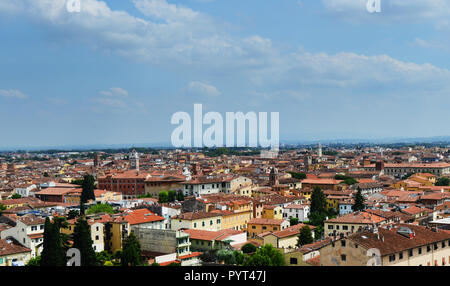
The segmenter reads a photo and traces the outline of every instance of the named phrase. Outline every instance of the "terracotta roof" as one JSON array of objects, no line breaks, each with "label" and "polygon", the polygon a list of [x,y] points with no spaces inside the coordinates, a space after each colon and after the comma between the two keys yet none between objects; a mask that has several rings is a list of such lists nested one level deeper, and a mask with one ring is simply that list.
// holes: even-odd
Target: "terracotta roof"
[{"label": "terracotta roof", "polygon": [[360,212],[358,213],[351,213],[335,218],[327,220],[326,222],[331,223],[345,223],[364,224],[368,224],[379,223],[385,220],[385,219],[376,215],[367,213],[365,212]]},{"label": "terracotta roof", "polygon": [[158,221],[163,221],[166,219],[152,212],[147,209],[137,209],[139,210],[134,210],[129,212],[124,216],[125,220],[129,222],[130,225],[133,225],[147,223]]},{"label": "terracotta roof", "polygon": [[282,219],[272,219],[256,218],[252,218],[249,222],[248,220],[248,224],[253,224],[270,225],[280,225],[285,221]]},{"label": "terracotta roof", "polygon": [[[350,240],[358,243],[368,249],[371,248],[375,248],[379,249],[382,256],[398,252],[425,245],[450,239],[450,233],[441,231],[436,232],[423,226],[408,224],[399,224],[394,226],[394,228],[390,229],[382,227],[378,227],[379,240],[377,235],[369,231],[365,231],[351,235],[347,238]],[[410,229],[414,234],[412,238],[406,237],[398,233],[399,227],[405,227]],[[439,244],[438,247],[442,247]]]},{"label": "terracotta roof", "polygon": [[222,241],[233,235],[241,234],[245,232],[229,229],[228,229],[217,231],[195,230],[197,229],[187,229],[182,231],[189,234],[190,235],[190,239],[195,239],[200,240],[211,241],[215,240]]},{"label": "terracotta roof", "polygon": [[28,248],[21,245],[16,241],[14,240],[0,239],[0,256],[5,256],[14,254],[27,252],[31,252],[31,249]]}]

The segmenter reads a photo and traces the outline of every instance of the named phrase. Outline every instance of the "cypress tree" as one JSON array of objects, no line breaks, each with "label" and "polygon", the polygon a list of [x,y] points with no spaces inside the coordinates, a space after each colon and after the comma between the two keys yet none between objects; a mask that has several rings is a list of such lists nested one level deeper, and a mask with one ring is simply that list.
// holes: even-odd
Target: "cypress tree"
[{"label": "cypress tree", "polygon": [[353,206],[352,205],[352,210],[355,211],[361,211],[365,209],[365,205],[364,202],[365,200],[362,194],[362,191],[360,187],[358,187],[357,192],[355,196],[355,202]]},{"label": "cypress tree", "polygon": [[43,250],[41,254],[41,260],[40,262],[41,266],[65,266],[66,261],[65,254],[62,244],[62,238],[60,232],[60,222],[56,220],[54,223],[51,223],[49,218],[47,217],[45,221],[44,235]]},{"label": "cypress tree", "polygon": [[53,248],[54,250],[53,230],[53,226],[48,217],[45,220],[44,232],[43,237],[43,250],[41,254],[41,258],[40,263],[41,266],[53,266],[55,265],[53,260],[51,259],[54,259],[54,255],[52,252]]},{"label": "cypress tree", "polygon": [[97,264],[96,255],[94,250],[92,246],[93,242],[91,236],[90,227],[86,220],[82,217],[77,220],[74,231],[73,236],[73,247],[78,249],[80,251],[81,259],[81,266],[96,266]]},{"label": "cypress tree", "polygon": [[298,236],[297,246],[300,247],[304,245],[310,244],[310,243],[314,242],[314,240],[312,236],[312,232],[311,229],[307,226],[303,226],[300,231],[299,238]]},{"label": "cypress tree", "polygon": [[321,214],[326,212],[327,209],[326,200],[325,196],[323,192],[319,187],[315,187],[312,193],[311,198],[311,203],[310,212],[312,213],[316,212]]},{"label": "cypress tree", "polygon": [[87,203],[90,199],[95,200],[95,196],[94,192],[95,186],[95,178],[91,175],[85,175],[84,178],[82,185],[82,191],[81,200],[83,203]]},{"label": "cypress tree", "polygon": [[124,266],[137,266],[141,265],[141,248],[138,240],[134,234],[135,233],[130,233],[130,234],[125,241],[121,260],[121,265]]}]

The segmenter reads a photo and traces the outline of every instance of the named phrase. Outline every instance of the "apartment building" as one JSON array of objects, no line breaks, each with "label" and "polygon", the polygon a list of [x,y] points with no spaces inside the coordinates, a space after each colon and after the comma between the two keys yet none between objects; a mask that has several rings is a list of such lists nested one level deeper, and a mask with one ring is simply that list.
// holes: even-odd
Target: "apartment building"
[{"label": "apartment building", "polygon": [[320,250],[320,265],[327,266],[407,266],[448,266],[450,262],[450,233],[446,231],[428,228],[424,226],[413,225],[409,224],[398,224],[396,225],[389,225],[359,232],[342,239],[333,242]]}]

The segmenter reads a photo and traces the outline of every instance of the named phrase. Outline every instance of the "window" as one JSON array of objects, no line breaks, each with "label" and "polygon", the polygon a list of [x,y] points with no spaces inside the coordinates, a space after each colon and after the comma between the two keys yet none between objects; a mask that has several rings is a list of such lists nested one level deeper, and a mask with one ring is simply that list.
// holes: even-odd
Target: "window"
[{"label": "window", "polygon": [[290,258],[290,264],[293,265],[297,265],[298,263],[297,258],[292,258],[294,257]]},{"label": "window", "polygon": [[333,225],[328,225],[328,229],[332,230],[333,229]]},{"label": "window", "polygon": [[344,230],[348,230],[348,226],[343,226],[342,229]]},{"label": "window", "polygon": [[413,251],[411,248],[409,251],[409,257],[412,257],[413,255]]},{"label": "window", "polygon": [[203,228],[205,226],[205,222],[203,220],[202,224]]},{"label": "window", "polygon": [[390,262],[395,261],[395,254],[393,254],[389,256],[389,260]]},{"label": "window", "polygon": [[431,250],[431,248],[429,244],[427,247],[427,252],[430,252]]},{"label": "window", "polygon": [[418,253],[419,255],[422,254],[422,248],[420,248],[422,247],[418,248]]},{"label": "window", "polygon": [[344,261],[346,261],[346,255],[344,254],[341,255],[341,260]]},{"label": "window", "polygon": [[399,259],[403,259],[403,252],[400,252],[399,255]]},{"label": "window", "polygon": [[279,229],[277,227],[273,227],[273,231],[274,229],[275,231]]},{"label": "window", "polygon": [[345,240],[341,240],[341,246],[344,247],[346,246],[346,241]]},{"label": "window", "polygon": [[194,223],[194,228],[198,227],[197,226],[197,223]]},{"label": "window", "polygon": [[256,229],[256,226],[252,226],[252,229]]},{"label": "window", "polygon": [[339,230],[339,225],[336,225],[336,230]]},{"label": "window", "polygon": [[263,226],[262,229],[265,230],[268,228],[265,226]]},{"label": "window", "polygon": [[434,243],[434,250],[437,250],[438,248],[438,247],[437,243]]},{"label": "window", "polygon": [[446,244],[445,246],[445,241],[442,241],[442,248],[445,248]]},{"label": "window", "polygon": [[210,225],[213,225],[213,220],[210,220]]},{"label": "window", "polygon": [[95,238],[95,240],[99,240],[99,236],[97,235]]}]

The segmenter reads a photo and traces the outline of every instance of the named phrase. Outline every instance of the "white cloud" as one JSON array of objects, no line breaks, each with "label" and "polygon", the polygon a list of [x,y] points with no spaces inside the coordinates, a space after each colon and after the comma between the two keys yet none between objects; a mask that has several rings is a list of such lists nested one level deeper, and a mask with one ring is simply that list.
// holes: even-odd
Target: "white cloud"
[{"label": "white cloud", "polygon": [[113,97],[117,96],[122,97],[126,97],[129,95],[127,91],[119,87],[112,87],[114,88],[110,88],[110,90],[104,91],[100,91],[99,93],[106,96]]},{"label": "white cloud", "polygon": [[[144,17],[135,17],[124,11],[112,11],[105,2],[96,0],[83,0],[80,13],[68,13],[65,9],[63,0],[16,0],[13,8],[3,9],[9,0],[0,0],[0,13],[18,13],[14,10],[31,17],[48,28],[65,39],[70,38],[87,44],[96,50],[123,56],[136,61],[154,64],[178,70],[184,68],[210,74],[224,74],[246,80],[260,89],[277,85],[287,89],[295,90],[309,86],[328,86],[341,88],[384,85],[395,85],[397,89],[406,86],[405,95],[410,88],[425,91],[450,88],[450,71],[427,64],[419,64],[397,60],[387,55],[363,55],[352,53],[341,53],[333,55],[324,53],[313,53],[300,49],[294,52],[286,51],[279,48],[269,39],[254,35],[242,38],[230,36],[224,28],[206,15],[188,8],[169,3],[165,0],[133,0],[136,7]],[[388,2],[382,0],[384,4],[383,13],[393,14],[386,7],[393,7],[399,11],[398,15],[410,15],[404,11],[413,10],[423,18],[443,19],[441,15],[448,15],[448,7],[450,3],[442,0],[430,1],[413,0],[408,2],[411,6],[405,6],[406,1],[394,0]],[[365,17],[373,17],[365,9],[366,0],[322,0],[329,12],[351,14],[356,11]],[[214,86],[200,82],[192,82],[189,88],[205,94],[216,96],[221,93]],[[126,93],[111,89],[100,93],[106,97],[126,96]],[[102,103],[117,106],[122,104],[116,100],[102,99]]]},{"label": "white cloud", "polygon": [[220,91],[214,86],[209,84],[196,81],[194,81],[189,83],[188,88],[189,92],[195,94],[199,94],[199,95],[216,97],[221,95]]},{"label": "white cloud", "polygon": [[17,90],[12,89],[6,90],[0,89],[0,96],[4,97],[9,98],[23,99],[28,98],[28,95],[26,95],[21,92]]},{"label": "white cloud", "polygon": [[450,1],[446,0],[388,0],[381,0],[381,13],[368,13],[366,6],[368,0],[322,0],[323,5],[327,11],[341,17],[346,20],[359,22],[362,21],[376,21],[385,23],[387,22],[404,21],[406,20],[411,23],[426,20],[433,21],[436,25],[436,27],[444,27],[450,17]]}]

